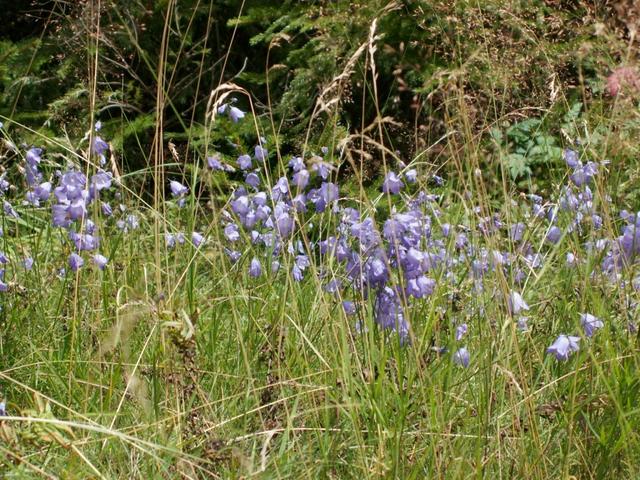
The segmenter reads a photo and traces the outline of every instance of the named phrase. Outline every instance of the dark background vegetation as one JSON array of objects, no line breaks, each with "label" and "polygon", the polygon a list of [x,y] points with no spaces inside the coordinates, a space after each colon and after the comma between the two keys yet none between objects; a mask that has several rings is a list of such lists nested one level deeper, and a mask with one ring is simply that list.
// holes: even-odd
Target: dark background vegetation
[{"label": "dark background vegetation", "polygon": [[[636,7],[633,2],[571,1],[379,1],[336,1],[194,0],[166,1],[118,0],[95,2],[34,1],[1,2],[5,20],[0,33],[0,114],[49,136],[82,137],[91,121],[91,79],[96,74],[96,103],[92,114],[101,121],[126,169],[138,169],[148,164],[157,118],[156,103],[159,58],[165,58],[163,134],[188,159],[207,149],[223,149],[228,132],[218,131],[209,139],[202,130],[209,93],[223,81],[231,80],[250,91],[261,127],[272,137],[276,134],[282,153],[301,151],[304,141],[315,147],[373,130],[378,108],[385,118],[383,144],[407,161],[429,148],[421,158],[437,169],[451,156],[469,148],[470,140],[489,143],[512,178],[526,183],[543,176],[568,141],[576,139],[581,121],[597,126],[611,117],[612,102],[603,91],[603,79],[616,67],[635,62]],[[327,94],[340,100],[332,108],[311,118],[321,92],[346,69],[350,59],[367,40],[373,20],[377,18],[376,88],[374,93],[368,52],[361,53],[342,79]],[[631,159],[637,152],[628,138],[635,129],[636,118],[616,118],[620,140],[610,143],[606,154]],[[375,177],[381,167],[380,150],[358,144],[368,177]],[[165,20],[170,28],[165,49],[162,42]],[[247,98],[238,98],[240,108],[249,109]],[[98,45],[97,68],[94,61],[96,40]],[[432,145],[447,133],[446,141]]]}]

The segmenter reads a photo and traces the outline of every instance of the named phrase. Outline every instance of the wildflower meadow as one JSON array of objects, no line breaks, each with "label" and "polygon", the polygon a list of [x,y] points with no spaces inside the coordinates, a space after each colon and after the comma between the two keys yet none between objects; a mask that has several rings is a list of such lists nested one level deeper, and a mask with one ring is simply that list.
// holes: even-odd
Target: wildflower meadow
[{"label": "wildflower meadow", "polygon": [[[633,63],[636,40],[619,37],[627,62],[603,55],[595,36],[589,69],[575,75],[583,84],[548,83],[538,106],[496,112],[496,120],[483,119],[471,103],[473,56],[458,65],[470,79],[457,78],[453,64],[424,74],[436,83],[412,84],[412,112],[441,101],[429,114],[431,129],[403,130],[387,81],[401,86],[408,65],[385,71],[400,45],[393,35],[425,28],[424,18],[445,18],[443,11],[414,2],[350,6],[354,44],[330,79],[291,76],[280,98],[271,97],[270,76],[299,59],[297,34],[325,45],[321,23],[307,30],[293,9],[243,43],[242,27],[271,11],[239,2],[211,2],[207,20],[224,4],[229,10],[227,64],[214,78],[203,70],[173,79],[183,60],[210,54],[205,45],[191,51],[190,28],[201,28],[201,5],[180,10],[180,1],[159,2],[148,21],[164,48],[153,64],[151,120],[142,131],[144,100],[105,72],[116,64],[134,79],[138,70],[124,68],[127,56],[102,57],[120,41],[105,19],[121,22],[131,44],[143,43],[147,30],[131,26],[123,12],[143,12],[116,1],[94,2],[60,13],[61,22],[88,27],[82,92],[66,91],[64,106],[76,114],[51,115],[43,122],[19,109],[25,94],[6,87],[0,95],[17,95],[11,109],[0,101],[0,472],[1,478],[335,478],[525,478],[529,479],[640,478],[640,210],[636,145],[640,77]],[[249,50],[242,66],[229,52],[256,47],[278,27],[287,32],[270,39],[275,65],[258,74]],[[340,1],[321,14],[308,5],[291,7],[342,26]],[[189,99],[170,95],[173,82],[202,82]],[[479,86],[472,92],[488,112],[506,97],[496,85],[487,104]],[[553,14],[537,5],[508,8],[521,19]],[[279,42],[288,43],[293,56],[278,58]],[[294,89],[317,80],[312,95]],[[538,41],[547,56],[561,54]],[[63,108],[52,99],[47,108]],[[0,80],[11,76],[0,67]]]}]

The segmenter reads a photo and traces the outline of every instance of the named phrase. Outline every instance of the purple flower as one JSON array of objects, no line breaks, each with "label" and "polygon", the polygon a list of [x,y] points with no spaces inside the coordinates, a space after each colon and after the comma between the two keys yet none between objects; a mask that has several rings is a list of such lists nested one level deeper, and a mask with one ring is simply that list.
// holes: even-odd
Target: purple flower
[{"label": "purple flower", "polygon": [[213,156],[207,157],[207,167],[215,171],[223,171],[224,167],[220,160],[219,156],[215,155]]},{"label": "purple flower", "polygon": [[577,167],[574,171],[570,176],[570,179],[574,185],[580,187],[585,184],[590,182],[597,173],[597,165],[593,162],[588,162],[586,165]]},{"label": "purple flower", "polygon": [[104,270],[108,262],[108,259],[104,256],[100,254],[95,254],[93,257],[94,264],[101,270]]},{"label": "purple flower", "polygon": [[568,167],[572,168],[573,169],[577,168],[580,164],[577,153],[573,150],[569,149],[565,149],[563,152],[563,157]]},{"label": "purple flower", "polygon": [[378,292],[375,303],[375,320],[378,325],[385,329],[390,329],[397,332],[402,343],[408,341],[409,331],[409,325],[405,318],[398,294],[394,290],[389,287],[384,287]]},{"label": "purple flower", "polygon": [[529,307],[519,293],[515,291],[511,291],[510,295],[508,299],[508,308],[512,315],[518,315],[521,311],[525,310],[529,310]]},{"label": "purple flower", "polygon": [[33,147],[27,151],[26,156],[26,161],[29,165],[36,166],[41,162],[41,158],[42,150],[41,148]]},{"label": "purple flower", "polygon": [[343,301],[342,304],[343,309],[347,315],[354,315],[357,311],[355,303],[351,301]]},{"label": "purple flower", "polygon": [[3,203],[3,207],[5,215],[9,217],[16,218],[20,218],[19,214],[17,213],[9,202],[5,200]]},{"label": "purple flower", "polygon": [[292,183],[298,188],[304,190],[308,184],[310,175],[307,169],[301,169],[294,174],[292,178]]},{"label": "purple flower", "polygon": [[107,216],[107,217],[112,215],[113,211],[111,207],[108,203],[102,202],[101,203],[101,210],[103,215]]},{"label": "purple flower", "polygon": [[94,197],[96,192],[98,192],[104,189],[107,189],[111,187],[113,176],[110,172],[106,172],[100,169],[96,174],[91,177],[91,183],[92,197]]},{"label": "purple flower", "polygon": [[205,238],[203,235],[198,232],[193,231],[192,234],[191,239],[192,237],[192,242],[196,248],[200,247],[200,245],[204,242]]},{"label": "purple flower", "polygon": [[555,356],[557,360],[562,361],[566,361],[571,353],[579,350],[578,341],[579,343],[580,338],[575,336],[560,335],[551,346],[547,348],[547,353]]},{"label": "purple flower", "polygon": [[139,228],[139,221],[138,217],[134,214],[131,214],[126,216],[126,225],[132,230]]},{"label": "purple flower", "polygon": [[245,116],[245,112],[236,107],[232,106],[231,105],[228,112],[229,116],[234,123],[236,123]]},{"label": "purple flower", "polygon": [[427,278],[425,275],[421,275],[416,278],[408,279],[406,289],[407,295],[412,296],[416,298],[422,298],[428,296],[432,294],[435,288],[436,283],[433,279]]},{"label": "purple flower", "polygon": [[522,239],[524,235],[525,230],[526,226],[522,223],[518,223],[513,225],[512,225],[510,229],[510,236],[513,242],[520,242]]},{"label": "purple flower", "polygon": [[460,341],[466,334],[468,331],[468,326],[466,323],[462,323],[456,327],[455,336],[456,341]]},{"label": "purple flower", "polygon": [[417,170],[415,169],[411,169],[407,171],[406,171],[404,175],[405,178],[407,182],[412,184],[416,182],[417,180]]},{"label": "purple flower", "polygon": [[394,172],[387,173],[383,182],[382,189],[383,193],[398,194],[401,189],[404,185],[403,183]]},{"label": "purple flower", "polygon": [[97,249],[99,245],[99,238],[93,235],[89,234],[80,234],[73,231],[69,231],[69,237],[74,243],[78,251],[89,251]]},{"label": "purple flower", "polygon": [[[225,104],[220,105],[217,110],[218,114],[222,115],[227,113],[230,119],[235,123],[236,123],[245,116],[245,112],[236,107],[235,107],[228,103],[223,103]],[[232,102],[236,101],[235,97]]]},{"label": "purple flower", "polygon": [[603,328],[604,324],[603,321],[591,314],[587,313],[581,313],[580,318],[581,324],[584,330],[586,337],[590,337],[594,334],[597,329]]},{"label": "purple flower", "polygon": [[280,177],[272,189],[272,197],[275,202],[277,202],[285,198],[289,191],[288,181],[286,177]]},{"label": "purple flower", "polygon": [[301,157],[293,156],[288,163],[288,166],[295,172],[297,172],[305,168],[305,165],[303,160],[302,157]]},{"label": "purple flower", "polygon": [[27,270],[32,270],[34,262],[33,258],[29,257],[26,257],[22,262],[23,267]]},{"label": "purple flower", "polygon": [[69,257],[69,265],[72,270],[72,271],[76,272],[77,271],[84,265],[84,261],[82,257],[74,252]]},{"label": "purple flower", "polygon": [[224,234],[225,236],[229,241],[234,242],[240,239],[240,235],[238,226],[235,224],[228,224],[224,229]]},{"label": "purple flower", "polygon": [[176,236],[173,234],[168,232],[166,233],[165,234],[165,243],[167,247],[167,248],[171,249],[171,248],[175,247],[176,241]]},{"label": "purple flower", "polygon": [[337,293],[342,287],[342,282],[338,279],[332,279],[334,280],[330,280],[324,287],[324,290],[329,293]]},{"label": "purple flower", "polygon": [[6,193],[8,189],[9,189],[11,185],[10,184],[6,179],[6,172],[1,175],[0,176],[0,193]]},{"label": "purple flower", "polygon": [[517,326],[518,330],[522,332],[526,332],[528,329],[527,321],[528,323],[528,317],[519,317],[517,320]]},{"label": "purple flower", "polygon": [[39,172],[38,167],[41,161],[41,157],[42,149],[38,148],[32,148],[27,151],[26,156],[26,178],[28,186],[32,186],[38,183],[42,180],[42,174]]},{"label": "purple flower", "polygon": [[238,167],[242,170],[247,170],[252,168],[252,160],[250,156],[246,154],[245,154],[238,156],[237,161]]},{"label": "purple flower", "polygon": [[103,166],[106,162],[106,158],[104,153],[108,150],[109,146],[101,137],[96,135],[93,139],[93,143],[92,148],[93,153],[98,156],[100,165]]},{"label": "purple flower", "polygon": [[[320,160],[314,163],[311,167],[312,172],[316,172],[323,180],[326,180],[333,169],[332,165],[326,162]],[[314,157],[317,158],[319,157]]]},{"label": "purple flower", "polygon": [[251,172],[253,173],[246,174],[248,175],[245,178],[245,182],[250,186],[256,189],[258,188],[260,184],[260,180],[259,176],[255,173]]},{"label": "purple flower", "polygon": [[454,363],[463,367],[466,368],[470,365],[470,355],[466,347],[462,347],[454,353],[453,358]]},{"label": "purple flower", "polygon": [[266,161],[268,155],[268,151],[260,145],[256,145],[254,151],[254,155],[257,161],[262,161],[262,162]]},{"label": "purple flower", "polygon": [[251,261],[249,268],[249,275],[254,278],[258,278],[262,273],[262,270],[260,262],[257,258],[254,257]]},{"label": "purple flower", "polygon": [[241,252],[229,249],[225,247],[224,246],[224,251],[225,253],[229,258],[232,263],[236,263],[241,257]]},{"label": "purple flower", "polygon": [[189,188],[178,182],[174,180],[170,180],[170,186],[171,192],[173,197],[181,197],[187,194]]},{"label": "purple flower", "polygon": [[547,233],[545,240],[550,243],[554,244],[558,243],[562,235],[562,231],[559,227],[555,226],[552,226]]}]

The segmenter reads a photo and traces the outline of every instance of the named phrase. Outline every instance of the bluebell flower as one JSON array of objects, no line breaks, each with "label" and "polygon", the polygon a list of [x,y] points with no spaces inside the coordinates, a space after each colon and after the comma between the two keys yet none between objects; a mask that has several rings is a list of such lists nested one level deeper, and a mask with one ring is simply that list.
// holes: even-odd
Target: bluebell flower
[{"label": "bluebell flower", "polygon": [[100,254],[95,254],[93,257],[94,264],[101,270],[105,269],[108,262],[108,259],[104,256]]},{"label": "bluebell flower", "polygon": [[69,265],[72,271],[76,272],[77,271],[84,265],[84,261],[82,257],[74,252],[69,257]]},{"label": "bluebell flower", "polygon": [[132,230],[139,228],[139,218],[134,214],[128,214],[125,221],[128,228]]},{"label": "bluebell flower", "polygon": [[219,156],[216,155],[207,157],[207,165],[211,170],[218,171],[223,171],[224,167],[221,161],[220,160]]},{"label": "bluebell flower", "polygon": [[8,201],[5,200],[3,203],[3,207],[5,215],[9,217],[16,218],[16,219],[21,217]]},{"label": "bluebell flower", "polygon": [[333,279],[328,282],[324,285],[324,290],[329,293],[337,293],[342,288],[342,284],[340,280],[338,279]]},{"label": "bluebell flower", "polygon": [[93,139],[93,143],[92,148],[93,153],[98,156],[99,162],[102,167],[106,164],[106,156],[103,154],[108,150],[109,146],[100,136],[96,135]]},{"label": "bluebell flower", "polygon": [[165,233],[165,245],[170,249],[175,247],[176,243],[176,236],[173,234],[169,232]]},{"label": "bluebell flower", "polygon": [[0,194],[5,193],[7,192],[11,185],[10,184],[6,179],[6,176],[7,172],[4,172],[0,177]]},{"label": "bluebell flower", "polygon": [[91,181],[90,194],[91,198],[95,198],[97,193],[104,189],[108,189],[111,187],[113,176],[111,172],[107,172],[100,170],[91,177]]},{"label": "bluebell flower", "polygon": [[527,317],[519,317],[517,320],[517,327],[519,331],[524,332],[528,331],[528,322],[529,318]]},{"label": "bluebell flower", "polygon": [[416,182],[417,180],[417,170],[415,169],[410,169],[404,173],[404,178],[405,178],[407,182],[412,184]]},{"label": "bluebell flower", "polygon": [[603,321],[591,314],[587,313],[581,313],[580,318],[581,324],[584,330],[586,337],[592,337],[592,336],[596,330],[604,327]]},{"label": "bluebell flower", "polygon": [[108,217],[112,215],[113,213],[112,207],[107,203],[103,202],[101,202],[101,210],[102,214]]},{"label": "bluebell flower", "polygon": [[276,202],[285,199],[289,191],[288,179],[285,177],[280,177],[277,181],[273,188],[271,193],[272,199]]},{"label": "bluebell flower", "polygon": [[28,150],[25,157],[26,161],[26,178],[28,186],[33,186],[38,183],[42,181],[42,175],[38,169],[41,159],[42,149],[34,147]]},{"label": "bluebell flower", "polygon": [[521,312],[525,310],[529,310],[529,307],[522,297],[519,293],[515,291],[511,291],[508,300],[508,304],[509,310],[512,315],[517,315]]},{"label": "bluebell flower", "polygon": [[171,192],[173,197],[180,197],[186,195],[188,191],[188,187],[185,186],[179,182],[178,182],[174,180],[170,180],[170,186]]},{"label": "bluebell flower", "polygon": [[205,241],[205,237],[201,234],[198,232],[194,231],[191,236],[192,242],[196,248],[200,247],[204,242]]},{"label": "bluebell flower", "polygon": [[560,335],[554,342],[547,350],[547,353],[555,356],[557,360],[565,361],[569,358],[570,354],[574,352],[579,350],[579,345],[580,337],[563,335]]},{"label": "bluebell flower", "polygon": [[250,156],[246,154],[245,154],[238,156],[237,161],[238,167],[243,170],[247,170],[252,168],[252,160]]},{"label": "bluebell flower", "polygon": [[232,263],[236,263],[241,257],[241,252],[229,249],[225,246],[223,249],[225,253],[228,257]]},{"label": "bluebell flower", "polygon": [[[225,103],[220,105],[217,110],[218,114],[222,115],[227,113],[230,119],[235,123],[236,123],[245,116],[245,112],[244,112],[238,108],[233,106],[229,103]],[[237,100],[234,98],[230,101],[234,102]]]},{"label": "bluebell flower", "polygon": [[466,347],[461,347],[454,353],[453,358],[454,363],[463,367],[466,368],[470,365],[470,354]]},{"label": "bluebell flower", "polygon": [[302,157],[297,156],[293,156],[288,163],[289,168],[290,168],[295,172],[297,172],[305,168],[305,165],[303,160]]},{"label": "bluebell flower", "polygon": [[74,243],[78,251],[89,251],[97,249],[99,245],[99,238],[91,234],[77,233],[73,231],[69,231],[69,237]]},{"label": "bluebell flower", "polygon": [[406,290],[407,296],[412,296],[416,298],[422,298],[428,296],[432,294],[435,288],[436,283],[434,280],[427,277],[423,275],[418,276],[418,277],[407,280]]},{"label": "bluebell flower", "polygon": [[302,169],[293,174],[292,182],[297,188],[302,190],[306,188],[309,182],[310,174],[307,169]]},{"label": "bluebell flower", "polygon": [[460,341],[466,334],[468,331],[468,326],[466,323],[462,323],[456,327],[455,333],[455,337],[456,341]]},{"label": "bluebell flower", "polygon": [[347,315],[354,315],[357,311],[357,309],[355,303],[351,301],[343,301],[342,304],[343,309]]},{"label": "bluebell flower", "polygon": [[245,182],[250,186],[256,189],[258,188],[260,184],[260,180],[259,176],[255,173],[251,172],[250,174],[249,172],[245,178]]},{"label": "bluebell flower", "polygon": [[559,241],[562,235],[562,231],[559,227],[555,226],[552,226],[547,233],[545,239],[548,242],[552,244],[557,244]]},{"label": "bluebell flower", "polygon": [[245,116],[245,112],[236,107],[232,106],[230,106],[229,111],[229,116],[234,123],[236,123]]},{"label": "bluebell flower", "polygon": [[266,160],[268,156],[268,151],[260,145],[256,145],[254,149],[254,155],[256,159],[257,160],[261,162],[267,161]]},{"label": "bluebell flower", "polygon": [[251,260],[249,268],[249,275],[254,278],[261,276],[262,272],[260,261],[256,258],[255,257]]},{"label": "bluebell flower", "polygon": [[398,194],[404,185],[403,183],[394,172],[388,172],[385,177],[383,182],[382,189],[383,193]]},{"label": "bluebell flower", "polygon": [[320,160],[313,163],[311,167],[311,171],[316,173],[324,180],[326,180],[334,169],[334,167],[330,164],[321,160]]},{"label": "bluebell flower", "polygon": [[569,149],[565,149],[563,152],[563,157],[568,167],[574,169],[581,165],[580,164],[577,153],[573,150]]},{"label": "bluebell flower", "polygon": [[404,312],[400,302],[400,299],[396,292],[390,287],[384,287],[378,291],[375,302],[375,320],[378,325],[385,329],[390,329],[397,332],[402,343],[408,341],[409,330],[409,326],[404,316]]},{"label": "bluebell flower", "polygon": [[229,224],[225,226],[224,230],[224,234],[227,239],[232,242],[234,242],[240,239],[240,235],[238,226],[235,224]]},{"label": "bluebell flower", "polygon": [[516,242],[520,242],[523,238],[526,226],[522,223],[517,223],[513,225],[512,225],[510,229],[510,237],[512,241]]}]

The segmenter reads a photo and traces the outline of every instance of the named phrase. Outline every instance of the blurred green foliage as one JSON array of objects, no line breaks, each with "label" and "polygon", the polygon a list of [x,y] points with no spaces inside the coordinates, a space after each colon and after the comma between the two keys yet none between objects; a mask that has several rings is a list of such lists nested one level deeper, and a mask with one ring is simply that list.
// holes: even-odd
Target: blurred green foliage
[{"label": "blurred green foliage", "polygon": [[[624,54],[624,39],[616,29],[609,10],[598,2],[529,1],[431,2],[422,0],[318,1],[227,0],[197,1],[114,0],[102,3],[99,13],[94,2],[79,2],[74,5],[45,2],[28,3],[16,16],[39,12],[40,29],[15,24],[10,38],[0,40],[0,114],[47,134],[80,138],[87,131],[92,114],[102,120],[106,134],[123,158],[127,170],[146,166],[156,125],[158,73],[163,66],[162,86],[165,101],[162,126],[166,140],[172,139],[185,159],[194,158],[188,149],[220,150],[230,141],[224,128],[207,132],[204,121],[210,93],[223,81],[231,80],[250,92],[262,132],[277,138],[281,152],[298,151],[309,141],[317,147],[363,131],[380,136],[375,126],[378,116],[394,119],[384,124],[380,142],[409,160],[447,133],[460,145],[472,138],[489,139],[506,122],[510,125],[503,138],[509,161],[508,168],[513,178],[531,175],[532,166],[558,156],[562,141],[561,123],[542,120],[548,115],[563,115],[580,101],[601,98],[601,78]],[[367,166],[374,174],[380,169],[380,152],[368,147]],[[427,161],[441,162],[442,149],[431,149]],[[96,80],[96,103],[93,113],[90,108],[93,74]],[[376,37],[374,55],[368,48],[374,20]],[[238,106],[248,111],[248,99],[238,96]],[[375,63],[375,89],[373,79],[372,58]]]}]

